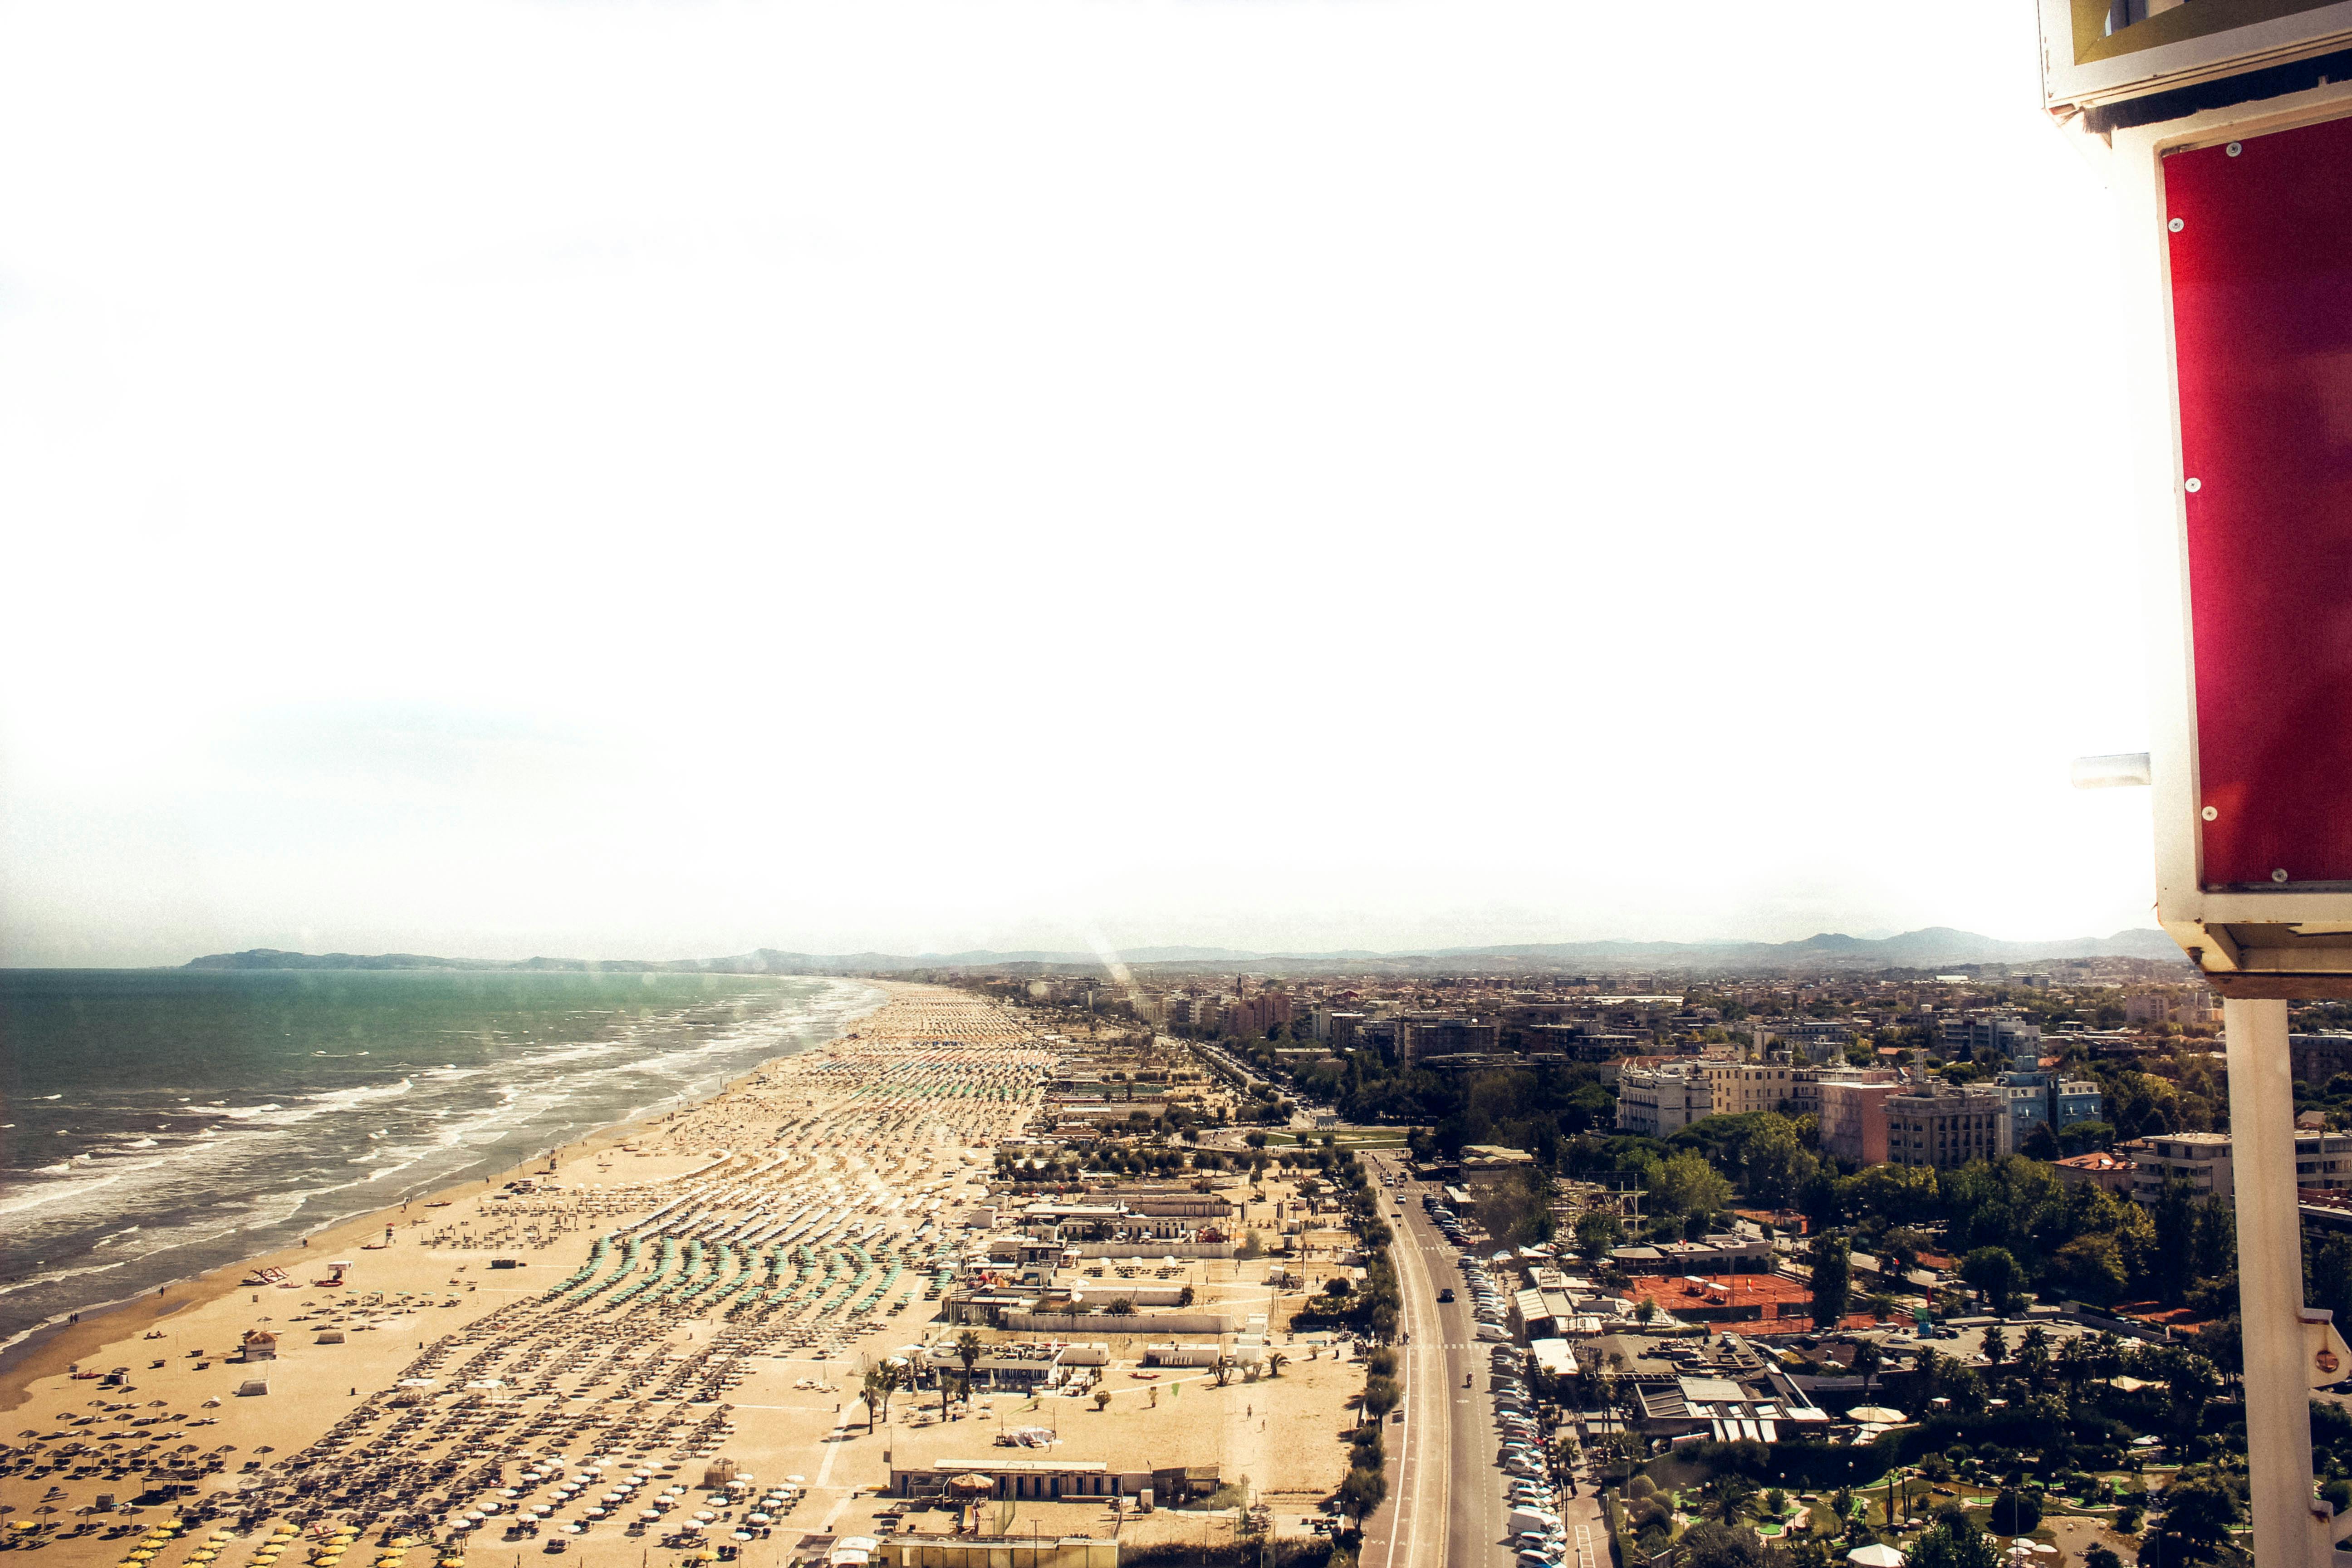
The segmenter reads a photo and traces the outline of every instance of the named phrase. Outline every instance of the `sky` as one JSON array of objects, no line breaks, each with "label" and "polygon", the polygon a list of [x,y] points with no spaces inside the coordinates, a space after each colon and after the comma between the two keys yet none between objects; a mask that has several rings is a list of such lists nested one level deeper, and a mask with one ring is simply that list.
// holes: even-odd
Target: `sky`
[{"label": "sky", "polygon": [[2145,637],[2114,365],[2131,325],[2098,307],[2116,252],[2111,197],[2040,110],[2030,5],[1680,8],[1381,0],[134,5],[21,0],[0,16],[0,963],[150,965],[235,948],[620,957],[1187,943],[1294,950],[1617,938],[1773,939],[1949,924],[2012,939],[2057,939],[2153,924],[2147,792],[2070,790],[2070,757],[2147,746]]}]

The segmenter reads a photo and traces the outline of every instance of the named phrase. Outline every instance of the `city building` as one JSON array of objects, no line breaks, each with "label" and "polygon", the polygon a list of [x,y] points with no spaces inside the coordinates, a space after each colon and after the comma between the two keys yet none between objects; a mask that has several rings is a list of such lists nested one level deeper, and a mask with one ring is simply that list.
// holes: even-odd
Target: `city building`
[{"label": "city building", "polygon": [[2097,1186],[2120,1195],[2130,1195],[2134,1186],[2137,1168],[2130,1158],[2108,1152],[2095,1152],[2053,1162],[2053,1171],[2062,1184]]},{"label": "city building", "polygon": [[1628,1063],[1618,1070],[1617,1131],[1658,1138],[1712,1114],[1709,1085],[1702,1065],[1695,1063],[1659,1062],[1653,1064]]},{"label": "city building", "polygon": [[1402,1061],[1417,1062],[1432,1057],[1494,1053],[1499,1047],[1499,1025],[1492,1021],[1425,1015],[1402,1017],[1396,1022],[1398,1045]]},{"label": "city building", "polygon": [[1707,1063],[1703,1069],[1707,1080],[1712,1114],[1724,1115],[1779,1110],[1792,1102],[1792,1076],[1811,1069],[1795,1068],[1784,1064]]},{"label": "city building", "polygon": [[[2185,1182],[2194,1198],[2211,1196],[2234,1202],[2231,1137],[2226,1132],[2191,1131],[2155,1135],[2118,1148],[2131,1156],[2136,1167],[2131,1194],[2143,1205],[2155,1206],[2168,1181]],[[2295,1135],[2297,1188],[2323,1191],[2352,1189],[2352,1133],[2299,1130]]]},{"label": "city building", "polygon": [[1965,1016],[1941,1019],[1938,1024],[1939,1047],[1946,1059],[1967,1060],[1981,1048],[1998,1052],[2022,1071],[2037,1068],[2042,1047],[2042,1033],[2040,1026],[2020,1016],[1998,1013],[1979,1016]]},{"label": "city building", "polygon": [[2009,1097],[1996,1087],[1939,1088],[1913,1090],[1888,1097],[1886,1103],[1890,1163],[1948,1168],[2014,1152],[2009,1113]]},{"label": "city building", "polygon": [[1865,1081],[1858,1072],[1852,1077],[1825,1079],[1812,1086],[1817,1097],[1820,1144],[1823,1152],[1849,1164],[1864,1165],[1883,1163],[1889,1159],[1888,1100],[1905,1091],[1902,1085],[1890,1081]]},{"label": "city building", "polygon": [[1232,1035],[1245,1040],[1262,1039],[1271,1027],[1290,1026],[1294,1014],[1292,999],[1281,991],[1262,991],[1256,994],[1238,999],[1229,1009],[1227,1026]]},{"label": "city building", "polygon": [[2100,1120],[2104,1100],[2096,1082],[2064,1079],[2060,1075],[2037,1069],[2031,1071],[2014,1070],[1999,1075],[1995,1084],[2009,1096],[2013,1142],[2019,1148],[2036,1126],[2046,1126],[2055,1132],[2082,1122]]},{"label": "city building", "polygon": [[2352,1071],[2352,1032],[2297,1033],[2289,1037],[2292,1074],[2294,1079],[2322,1087],[2333,1077]]}]

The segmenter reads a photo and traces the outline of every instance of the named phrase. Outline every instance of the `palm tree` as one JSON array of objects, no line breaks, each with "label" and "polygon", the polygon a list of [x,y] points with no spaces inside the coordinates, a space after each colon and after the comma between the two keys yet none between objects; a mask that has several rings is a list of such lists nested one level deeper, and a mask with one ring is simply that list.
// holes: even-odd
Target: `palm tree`
[{"label": "palm tree", "polygon": [[1850,1370],[1863,1377],[1864,1402],[1868,1399],[1871,1380],[1880,1369],[1883,1358],[1882,1349],[1876,1342],[1864,1341],[1856,1345],[1850,1361]]},{"label": "palm tree", "polygon": [[2001,1326],[1997,1323],[1985,1330],[1982,1338],[1982,1351],[1992,1366],[1998,1370],[2007,1357],[2009,1348],[2006,1335]]},{"label": "palm tree", "polygon": [[1701,1489],[1706,1509],[1727,1526],[1736,1525],[1750,1508],[1757,1491],[1756,1484],[1736,1472],[1725,1471],[1713,1478]]},{"label": "palm tree", "polygon": [[962,1368],[962,1384],[964,1395],[968,1400],[973,1383],[973,1367],[984,1352],[985,1346],[977,1333],[967,1328],[958,1337],[952,1348]]}]

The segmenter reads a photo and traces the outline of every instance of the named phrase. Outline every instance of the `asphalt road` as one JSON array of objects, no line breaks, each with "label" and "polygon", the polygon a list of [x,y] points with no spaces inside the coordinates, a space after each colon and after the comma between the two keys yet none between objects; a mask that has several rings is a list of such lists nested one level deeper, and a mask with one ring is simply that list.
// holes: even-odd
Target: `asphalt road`
[{"label": "asphalt road", "polygon": [[[1491,1347],[1477,1339],[1467,1300],[1439,1303],[1437,1289],[1462,1284],[1454,1250],[1420,1208],[1420,1188],[1383,1188],[1384,1211],[1399,1238],[1396,1252],[1403,1298],[1403,1331],[1411,1342],[1402,1348],[1407,1421],[1389,1427],[1391,1500],[1367,1526],[1361,1568],[1510,1568],[1516,1555],[1501,1541],[1507,1513],[1504,1477],[1497,1463],[1501,1445],[1487,1389]],[[1397,1162],[1372,1156],[1372,1168],[1383,1177],[1397,1170]]]}]

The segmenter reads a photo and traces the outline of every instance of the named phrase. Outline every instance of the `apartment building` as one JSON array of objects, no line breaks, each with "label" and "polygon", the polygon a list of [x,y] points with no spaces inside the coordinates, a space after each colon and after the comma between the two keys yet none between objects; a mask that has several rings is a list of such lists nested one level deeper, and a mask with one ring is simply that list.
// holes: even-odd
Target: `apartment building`
[{"label": "apartment building", "polygon": [[1794,1089],[1800,1076],[1811,1088],[1811,1068],[1793,1068],[1786,1064],[1709,1063],[1701,1068],[1706,1078],[1712,1114],[1722,1115],[1779,1110],[1787,1106],[1793,1111]]},{"label": "apartment building", "polygon": [[1889,1096],[1885,1102],[1889,1144],[1888,1160],[1894,1163],[1948,1168],[2014,1152],[2007,1094],[1993,1087],[1937,1088]]},{"label": "apartment building", "polygon": [[2036,1126],[2046,1126],[2058,1132],[2081,1122],[2099,1120],[2103,1113],[2103,1095],[2095,1081],[2067,1079],[2054,1073],[2037,1071],[2011,1071],[1999,1076],[1995,1086],[2008,1095],[2013,1141],[2020,1146]]},{"label": "apartment building", "polygon": [[1965,1060],[1979,1049],[1996,1050],[2023,1071],[2037,1068],[2042,1046],[2042,1032],[2039,1025],[2014,1014],[1986,1014],[1941,1019],[1938,1029],[1940,1049],[1945,1058]]},{"label": "apartment building", "polygon": [[1265,991],[1253,995],[1237,999],[1231,1006],[1227,1022],[1230,1034],[1245,1040],[1262,1039],[1268,1029],[1278,1026],[1287,1027],[1294,1018],[1293,999],[1280,991]]},{"label": "apartment building", "polygon": [[[2118,1148],[2135,1162],[2132,1197],[2150,1207],[2159,1201],[2167,1181],[2177,1179],[2187,1184],[2193,1196],[2235,1200],[2231,1138],[2230,1133],[2189,1131],[2152,1136]],[[2352,1133],[2309,1130],[2295,1134],[2296,1186],[2306,1189],[2338,1190],[2352,1188]]]},{"label": "apartment building", "polygon": [[2289,1037],[2293,1078],[2315,1086],[2324,1086],[2333,1076],[2352,1071],[2352,1032],[2295,1033]]},{"label": "apartment building", "polygon": [[1437,1056],[1493,1053],[1499,1048],[1499,1026],[1496,1022],[1456,1017],[1419,1015],[1401,1017],[1397,1023],[1397,1042],[1402,1061],[1412,1062]]},{"label": "apartment building", "polygon": [[1882,1081],[1868,1081],[1860,1073],[1824,1079],[1815,1084],[1820,1143],[1823,1152],[1845,1163],[1862,1165],[1884,1163],[1889,1159],[1890,1139],[1887,1101],[1906,1089],[1881,1071],[1872,1075]]},{"label": "apartment building", "polygon": [[1619,1069],[1617,1126],[1620,1131],[1655,1137],[1665,1135],[1713,1113],[1708,1079],[1702,1063],[1655,1062],[1625,1064]]}]

